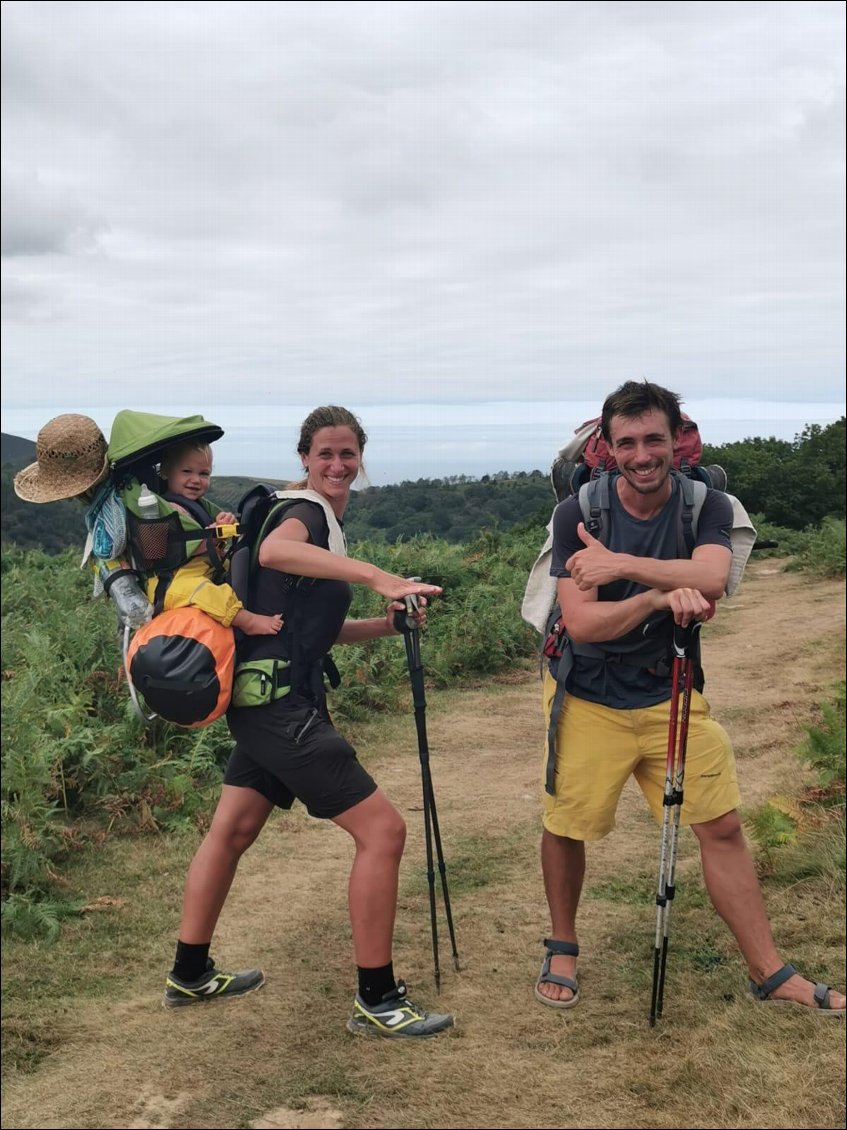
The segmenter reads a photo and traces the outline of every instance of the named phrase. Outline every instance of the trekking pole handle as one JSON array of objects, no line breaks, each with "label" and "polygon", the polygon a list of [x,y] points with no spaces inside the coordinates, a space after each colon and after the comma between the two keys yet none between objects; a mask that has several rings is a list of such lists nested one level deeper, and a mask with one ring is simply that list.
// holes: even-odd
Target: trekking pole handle
[{"label": "trekking pole handle", "polygon": [[703,622],[699,620],[693,620],[688,625],[684,626],[675,624],[673,632],[673,646],[675,654],[681,658],[687,657],[701,627]]},{"label": "trekking pole handle", "polygon": [[[703,623],[699,620],[693,620],[684,626],[673,623],[673,652],[681,658],[685,657],[692,646]],[[661,616],[645,623],[642,630],[643,638],[648,639],[658,635],[667,624],[667,618],[669,614],[665,613]]]},{"label": "trekking pole handle", "polygon": [[[416,629],[418,625],[414,617],[419,608],[419,597],[415,594],[408,594],[403,598],[405,602],[406,608],[405,612],[399,610],[395,611],[394,620],[394,628],[399,632],[410,632]],[[421,583],[421,577],[408,577],[409,582]]]}]

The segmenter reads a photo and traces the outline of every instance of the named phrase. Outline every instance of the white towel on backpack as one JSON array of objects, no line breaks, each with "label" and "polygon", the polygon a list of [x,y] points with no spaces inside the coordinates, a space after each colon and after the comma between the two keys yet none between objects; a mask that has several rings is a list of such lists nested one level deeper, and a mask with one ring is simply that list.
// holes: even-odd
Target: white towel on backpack
[{"label": "white towel on backpack", "polygon": [[319,504],[323,509],[329,529],[329,551],[341,556],[347,556],[347,547],[346,538],[337,518],[327,499],[315,491],[308,489],[300,490],[282,490],[274,492],[277,499],[292,499],[309,501]]}]

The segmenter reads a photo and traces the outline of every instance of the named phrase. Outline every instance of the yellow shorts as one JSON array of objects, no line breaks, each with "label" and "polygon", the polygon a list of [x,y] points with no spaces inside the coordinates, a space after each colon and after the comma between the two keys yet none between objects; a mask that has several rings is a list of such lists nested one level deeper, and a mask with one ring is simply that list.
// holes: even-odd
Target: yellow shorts
[{"label": "yellow shorts", "polygon": [[[599,840],[615,828],[615,814],[623,786],[632,773],[660,824],[662,820],[667,757],[669,702],[633,710],[610,709],[566,694],[558,724],[555,781],[556,796],[544,792],[543,825],[552,834],[579,840]],[[681,824],[698,824],[712,820],[740,806],[734,755],[727,733],[710,716],[709,704],[696,690],[691,697],[681,817]],[[545,671],[543,697],[547,725],[556,681]],[[546,747],[542,775],[542,788],[546,771]]]},{"label": "yellow shorts", "polygon": [[[190,606],[198,608],[226,627],[230,626],[234,618],[243,605],[229,584],[215,584],[211,579],[211,568],[208,562],[200,558],[193,558],[175,572],[166,592],[163,606],[164,610]],[[147,594],[149,601],[154,602],[159,579],[154,576],[147,583]]]}]

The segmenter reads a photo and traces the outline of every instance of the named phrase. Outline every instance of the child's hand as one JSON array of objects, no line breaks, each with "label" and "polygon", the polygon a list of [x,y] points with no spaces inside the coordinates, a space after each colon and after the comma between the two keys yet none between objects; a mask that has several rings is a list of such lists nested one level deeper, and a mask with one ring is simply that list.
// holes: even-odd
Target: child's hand
[{"label": "child's hand", "polygon": [[213,525],[224,525],[235,524],[237,520],[235,515],[230,512],[219,512],[214,519]]}]

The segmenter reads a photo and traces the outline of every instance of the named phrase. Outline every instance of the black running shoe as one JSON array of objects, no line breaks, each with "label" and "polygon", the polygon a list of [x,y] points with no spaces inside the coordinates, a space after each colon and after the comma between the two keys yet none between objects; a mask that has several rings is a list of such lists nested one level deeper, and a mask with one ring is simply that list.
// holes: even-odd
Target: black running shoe
[{"label": "black running shoe", "polygon": [[453,1026],[454,1018],[449,1014],[430,1013],[408,999],[406,985],[399,981],[394,990],[386,994],[378,1005],[366,1005],[358,993],[354,999],[353,1012],[347,1023],[347,1028],[352,1034],[396,1038],[402,1037],[421,1038],[432,1037]]},{"label": "black running shoe", "polygon": [[222,973],[215,968],[213,961],[208,959],[206,972],[197,981],[184,982],[172,973],[168,976],[162,1004],[167,1008],[181,1007],[196,1003],[205,1003],[227,997],[242,996],[261,988],[265,982],[262,970],[255,969],[232,974]]}]

